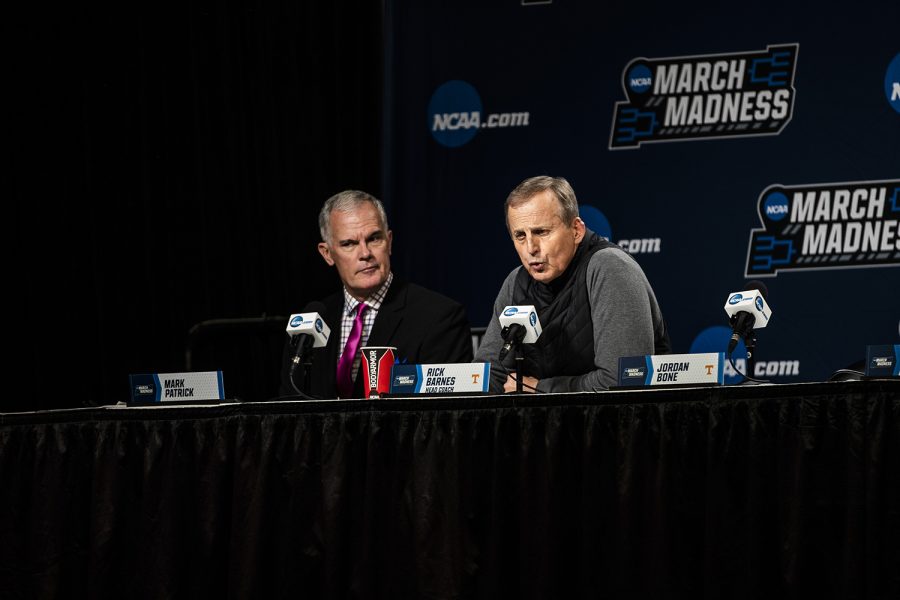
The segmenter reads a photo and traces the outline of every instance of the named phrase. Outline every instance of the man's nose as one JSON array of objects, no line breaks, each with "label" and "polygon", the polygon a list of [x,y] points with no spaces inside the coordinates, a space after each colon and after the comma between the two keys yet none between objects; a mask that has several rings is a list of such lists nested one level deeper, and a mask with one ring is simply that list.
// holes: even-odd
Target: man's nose
[{"label": "man's nose", "polygon": [[362,260],[366,260],[371,257],[372,254],[367,242],[362,240],[359,246],[359,258]]},{"label": "man's nose", "polygon": [[526,238],[526,248],[529,254],[534,255],[539,253],[540,246],[537,240],[534,236],[528,235]]}]

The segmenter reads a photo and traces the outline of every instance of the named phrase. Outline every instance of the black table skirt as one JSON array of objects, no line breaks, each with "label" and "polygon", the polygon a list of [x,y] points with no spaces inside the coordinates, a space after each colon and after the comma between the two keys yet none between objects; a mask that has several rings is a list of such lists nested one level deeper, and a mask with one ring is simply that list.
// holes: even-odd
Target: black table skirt
[{"label": "black table skirt", "polygon": [[488,598],[717,598],[900,598],[900,381],[841,383],[533,396],[230,405],[215,407],[79,410],[0,416],[0,598],[120,597]]}]

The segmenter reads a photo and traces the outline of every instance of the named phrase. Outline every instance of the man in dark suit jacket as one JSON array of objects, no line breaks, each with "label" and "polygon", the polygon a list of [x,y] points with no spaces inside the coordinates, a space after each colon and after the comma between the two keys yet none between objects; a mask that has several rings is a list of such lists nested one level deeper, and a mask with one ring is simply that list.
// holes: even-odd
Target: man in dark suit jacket
[{"label": "man in dark suit jacket", "polygon": [[[398,362],[413,363],[431,363],[469,362],[472,358],[470,327],[463,307],[457,302],[417,285],[396,280],[390,270],[392,232],[388,229],[386,215],[380,201],[364,192],[350,190],[335,195],[327,200],[318,217],[322,241],[317,247],[326,263],[337,268],[344,290],[325,298],[323,318],[332,330],[326,347],[315,351],[310,374],[310,394],[323,398],[363,397],[363,380],[359,376],[360,346],[394,346]],[[292,349],[286,344],[283,363],[281,389],[282,396],[295,394],[290,378]],[[302,388],[302,367],[296,370],[294,384]]]}]

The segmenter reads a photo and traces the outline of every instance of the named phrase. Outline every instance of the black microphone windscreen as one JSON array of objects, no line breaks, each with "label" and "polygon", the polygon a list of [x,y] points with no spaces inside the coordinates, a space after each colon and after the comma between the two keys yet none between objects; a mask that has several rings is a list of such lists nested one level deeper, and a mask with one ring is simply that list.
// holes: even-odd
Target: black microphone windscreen
[{"label": "black microphone windscreen", "polygon": [[768,290],[766,285],[762,281],[756,280],[751,280],[743,286],[745,290],[755,289],[759,291],[763,298],[768,302]]},{"label": "black microphone windscreen", "polygon": [[315,300],[310,302],[304,307],[303,312],[306,313],[319,313],[320,315],[324,313],[326,309],[324,303],[320,301]]}]

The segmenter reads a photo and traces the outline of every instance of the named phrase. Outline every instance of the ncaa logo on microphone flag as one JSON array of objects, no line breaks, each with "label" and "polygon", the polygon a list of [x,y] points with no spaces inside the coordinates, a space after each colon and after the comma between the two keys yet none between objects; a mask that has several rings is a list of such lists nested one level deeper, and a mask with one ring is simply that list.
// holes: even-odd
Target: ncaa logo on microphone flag
[{"label": "ncaa logo on microphone flag", "polygon": [[900,266],[900,179],[888,180],[790,186],[772,185],[762,192],[757,203],[759,219],[764,228],[751,230],[747,256],[745,277],[775,277],[779,271]]},{"label": "ncaa logo on microphone flag", "polygon": [[608,149],[635,149],[646,143],[757,136],[779,134],[791,119],[795,95],[794,80],[799,44],[769,45],[766,50],[723,54],[712,54],[651,59],[635,58],[623,69],[622,86],[627,100],[615,104]]}]

